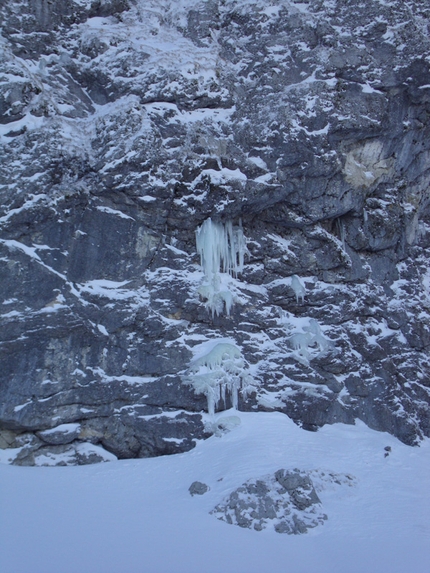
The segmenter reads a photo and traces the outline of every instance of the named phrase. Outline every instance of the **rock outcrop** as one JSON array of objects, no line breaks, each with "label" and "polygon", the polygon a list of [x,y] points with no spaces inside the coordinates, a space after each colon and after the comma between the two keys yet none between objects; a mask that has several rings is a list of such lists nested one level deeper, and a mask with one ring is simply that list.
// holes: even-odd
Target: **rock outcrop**
[{"label": "rock outcrop", "polygon": [[[238,347],[248,382],[239,390],[238,407],[243,410],[281,410],[308,431],[327,423],[365,421],[371,428],[390,432],[409,445],[430,434],[430,10],[419,1],[371,1],[354,5],[342,0],[31,0],[29,3],[3,2],[0,73],[0,285],[2,370],[0,380],[0,447],[16,449],[16,463],[31,463],[40,448],[80,447],[87,442],[120,458],[158,456],[192,449],[196,441],[211,434],[203,412],[209,397],[186,382],[190,367],[204,345],[214,341]],[[210,312],[194,232],[208,219],[241,230],[247,246],[243,268],[235,277],[223,272],[214,287],[219,295],[217,312]],[[232,404],[228,383],[217,399],[218,410],[229,408]],[[60,431],[64,424],[74,424],[72,432]]]},{"label": "rock outcrop", "polygon": [[293,535],[306,534],[308,530],[324,524],[328,517],[323,511],[323,506],[317,492],[342,486],[354,487],[356,482],[353,476],[315,470],[307,472],[296,468],[292,470],[280,469],[273,475],[267,475],[257,479],[250,479],[232,492],[210,512],[219,519],[233,525],[258,531],[271,527],[277,532]]}]

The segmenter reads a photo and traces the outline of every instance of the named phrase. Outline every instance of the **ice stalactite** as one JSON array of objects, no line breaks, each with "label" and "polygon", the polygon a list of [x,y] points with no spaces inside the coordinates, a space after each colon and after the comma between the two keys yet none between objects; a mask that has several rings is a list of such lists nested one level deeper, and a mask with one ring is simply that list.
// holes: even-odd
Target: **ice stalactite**
[{"label": "ice stalactite", "polygon": [[218,274],[221,267],[223,272],[231,274],[236,274],[243,269],[244,257],[246,250],[246,245],[241,226],[234,228],[231,222],[224,223],[215,223],[209,218],[196,230],[196,243],[197,251],[201,258],[201,262],[205,275],[208,280],[212,280],[214,274]]},{"label": "ice stalactite", "polygon": [[291,278],[291,287],[293,290],[295,294],[296,298],[296,302],[299,303],[299,299],[301,299],[302,304],[303,303],[306,292],[306,288],[301,280],[297,275],[293,275]]},{"label": "ice stalactite", "polygon": [[206,306],[211,310],[212,316],[221,313],[225,310],[229,315],[234,301],[233,295],[223,283],[222,273],[234,276],[243,269],[246,247],[246,243],[241,226],[234,228],[232,222],[220,223],[213,222],[210,217],[196,230],[196,246],[201,262],[205,277],[204,282],[198,291],[202,299],[206,301]]}]

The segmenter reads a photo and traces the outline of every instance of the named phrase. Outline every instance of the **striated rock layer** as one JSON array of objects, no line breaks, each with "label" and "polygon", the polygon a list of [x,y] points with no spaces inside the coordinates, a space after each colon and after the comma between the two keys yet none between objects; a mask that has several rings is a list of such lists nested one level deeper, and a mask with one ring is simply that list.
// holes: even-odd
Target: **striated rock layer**
[{"label": "striated rock layer", "polygon": [[[217,412],[232,407],[232,374],[240,410],[280,410],[309,431],[333,422],[353,423],[357,418],[410,444],[429,434],[430,345],[429,194],[430,166],[430,9],[421,1],[343,0],[180,0],[32,0],[25,2],[1,2],[0,133],[0,249],[1,313],[0,444],[14,464],[86,463],[103,459],[154,456],[188,450],[219,426],[204,415],[214,391]],[[240,230],[245,263],[239,273],[215,272],[209,283],[196,250],[196,230],[209,218],[231,238]]]}]

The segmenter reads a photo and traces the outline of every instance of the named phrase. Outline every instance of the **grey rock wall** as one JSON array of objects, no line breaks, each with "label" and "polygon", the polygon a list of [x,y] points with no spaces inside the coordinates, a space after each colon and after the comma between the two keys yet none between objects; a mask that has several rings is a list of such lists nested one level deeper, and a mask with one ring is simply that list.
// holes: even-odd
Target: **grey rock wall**
[{"label": "grey rock wall", "polygon": [[[218,338],[235,342],[253,379],[253,390],[239,395],[240,410],[280,410],[310,431],[328,423],[364,420],[370,427],[389,432],[410,445],[430,433],[429,405],[430,285],[429,255],[430,103],[429,10],[421,2],[355,3],[334,0],[323,2],[212,0],[206,2],[38,0],[1,3],[0,128],[0,265],[1,313],[0,444],[20,451],[20,463],[34,463],[34,451],[51,446],[44,432],[65,424],[78,423],[71,448],[89,442],[120,457],[151,456],[185,451],[212,432],[204,415],[207,399],[184,382],[193,356],[202,344]],[[207,219],[242,226],[248,250],[243,271],[236,277],[224,277],[236,301],[231,313],[212,316],[198,290],[204,278],[195,246],[195,229]],[[298,298],[291,285],[294,274],[305,289]],[[232,406],[228,394],[218,409]]]}]

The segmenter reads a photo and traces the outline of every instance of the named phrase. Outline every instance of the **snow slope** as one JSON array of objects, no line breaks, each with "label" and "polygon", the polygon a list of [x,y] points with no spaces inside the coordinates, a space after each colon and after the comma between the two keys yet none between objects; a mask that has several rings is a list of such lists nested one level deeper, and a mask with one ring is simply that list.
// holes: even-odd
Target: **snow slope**
[{"label": "snow slope", "polygon": [[[336,425],[324,427],[316,433],[305,432],[280,413],[228,413],[240,416],[241,424],[229,433],[200,442],[194,450],[178,455],[74,467],[18,467],[0,464],[0,572],[8,573],[260,573],[264,571],[300,573],[427,573],[430,569],[430,497],[428,489],[430,466],[430,443],[427,439],[415,448],[407,447],[388,434],[375,432],[359,422],[354,426]],[[329,483],[319,493],[328,521],[304,535],[289,536],[277,533],[270,527],[260,532],[240,528],[218,520],[208,512],[228,494],[245,481],[284,468],[297,468],[305,470],[317,469],[354,476],[353,485]],[[202,496],[190,496],[188,488],[195,479],[206,483],[211,489]],[[384,457],[386,445],[393,449]]]}]

